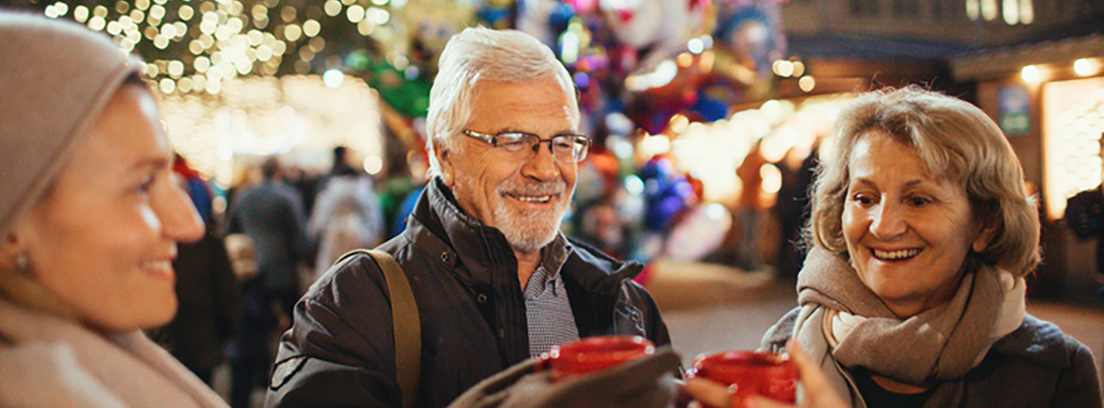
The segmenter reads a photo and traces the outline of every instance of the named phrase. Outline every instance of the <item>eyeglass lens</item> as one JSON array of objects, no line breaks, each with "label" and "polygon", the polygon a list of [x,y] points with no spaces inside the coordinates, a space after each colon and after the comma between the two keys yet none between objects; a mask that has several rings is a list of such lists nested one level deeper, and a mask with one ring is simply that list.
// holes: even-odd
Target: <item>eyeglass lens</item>
[{"label": "eyeglass lens", "polygon": [[504,134],[500,135],[499,145],[511,152],[524,154],[528,157],[539,151],[540,143],[549,142],[551,152],[556,159],[563,162],[572,162],[581,161],[585,156],[588,146],[587,139],[573,135],[559,135],[547,140],[541,140],[537,135],[518,133],[516,134]]}]

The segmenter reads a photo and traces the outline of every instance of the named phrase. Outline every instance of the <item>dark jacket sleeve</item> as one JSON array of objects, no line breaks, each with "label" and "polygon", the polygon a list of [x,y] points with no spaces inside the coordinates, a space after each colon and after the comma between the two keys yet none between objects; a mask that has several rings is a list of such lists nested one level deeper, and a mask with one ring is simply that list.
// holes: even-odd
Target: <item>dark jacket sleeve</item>
[{"label": "dark jacket sleeve", "polygon": [[633,290],[633,303],[644,313],[645,329],[648,338],[657,346],[662,346],[669,345],[671,342],[668,330],[655,301],[645,289],[637,283],[629,280],[628,284]]},{"label": "dark jacket sleeve", "polygon": [[390,302],[378,267],[367,255],[359,254],[341,261],[327,272],[295,307],[293,327],[282,336],[264,407],[401,407],[400,392],[396,382]]},{"label": "dark jacket sleeve", "polygon": [[1060,374],[1058,382],[1052,402],[1051,407],[1071,407],[1100,408],[1102,404],[1102,393],[1092,353],[1087,347],[1081,344],[1076,344],[1076,350],[1071,357],[1071,365]]}]

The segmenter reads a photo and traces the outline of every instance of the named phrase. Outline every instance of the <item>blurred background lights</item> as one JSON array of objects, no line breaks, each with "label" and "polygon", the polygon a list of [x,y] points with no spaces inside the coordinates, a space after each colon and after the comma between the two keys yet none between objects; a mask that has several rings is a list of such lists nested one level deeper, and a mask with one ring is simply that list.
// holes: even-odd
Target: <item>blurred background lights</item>
[{"label": "blurred background lights", "polygon": [[175,89],[175,83],[172,79],[168,78],[163,78],[159,83],[159,88],[162,93],[167,94],[171,94]]},{"label": "blurred background lights", "polygon": [[786,78],[794,75],[795,70],[792,62],[785,60],[776,60],[772,65],[772,69],[775,74],[781,77]]},{"label": "blurred background lights", "polygon": [[325,72],[323,76],[323,81],[326,86],[330,88],[337,88],[341,86],[344,80],[344,74],[340,70],[334,69],[330,69]]},{"label": "blurred background lights", "polygon": [[800,79],[798,83],[801,90],[805,92],[810,92],[814,89],[815,85],[815,81],[813,77],[809,76],[805,76]]},{"label": "blurred background lights", "polygon": [[805,66],[803,62],[799,61],[792,61],[793,73],[791,74],[795,77],[800,77],[805,74]]},{"label": "blurred background lights", "polygon": [[704,51],[704,42],[699,38],[693,38],[687,42],[687,47],[690,52],[694,54],[699,54]]},{"label": "blurred background lights", "polygon": [[89,28],[95,31],[100,31],[105,28],[106,22],[104,18],[99,16],[95,16],[88,20],[90,21],[88,23]]},{"label": "blurred background lights", "polygon": [[371,175],[376,175],[382,170],[383,166],[383,162],[381,157],[377,155],[371,155],[364,159],[363,163],[363,167],[366,172]]},{"label": "blurred background lights", "polygon": [[74,19],[78,22],[82,23],[86,21],[89,15],[89,9],[83,5],[79,5],[74,8]]},{"label": "blurred background lights", "polygon": [[782,173],[775,165],[768,163],[761,166],[759,170],[760,175],[762,178],[762,182],[761,187],[763,191],[769,194],[774,194],[779,192],[782,184]]},{"label": "blurred background lights", "polygon": [[314,19],[304,22],[303,27],[304,34],[308,37],[314,37],[318,35],[320,31],[321,27],[320,23]]},{"label": "blurred background lights", "polygon": [[641,195],[644,191],[644,183],[638,176],[634,175],[630,175],[626,177],[624,183],[626,191],[632,195]]},{"label": "blurred background lights", "polygon": [[1084,77],[1092,75],[1096,73],[1099,69],[1099,62],[1095,60],[1091,60],[1086,58],[1082,58],[1076,60],[1073,65],[1074,70],[1077,75]]},{"label": "blurred background lights", "polygon": [[686,132],[690,124],[689,119],[684,115],[680,114],[676,114],[671,118],[669,122],[670,128],[675,134],[680,134]]},{"label": "blurred background lights", "polygon": [[352,23],[357,23],[365,18],[365,10],[361,6],[357,5],[351,5],[346,11],[346,15],[348,20]]},{"label": "blurred background lights", "polygon": [[1027,65],[1021,69],[1021,76],[1024,81],[1030,83],[1034,83],[1040,80],[1040,76],[1039,69],[1034,65]]},{"label": "blurred background lights", "polygon": [[191,19],[194,15],[194,9],[187,5],[183,5],[178,9],[177,14],[182,20],[187,21]]}]

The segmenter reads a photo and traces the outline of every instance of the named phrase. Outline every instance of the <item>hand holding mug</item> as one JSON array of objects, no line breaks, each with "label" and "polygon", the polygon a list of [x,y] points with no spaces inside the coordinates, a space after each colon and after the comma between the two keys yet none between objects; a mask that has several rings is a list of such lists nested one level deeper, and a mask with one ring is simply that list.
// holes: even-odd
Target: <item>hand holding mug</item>
[{"label": "hand holding mug", "polygon": [[[554,369],[551,358],[531,359],[483,381],[466,392],[451,404],[449,408],[578,408],[606,407],[611,408],[666,408],[677,391],[673,374],[678,367],[680,358],[668,347],[657,349],[652,346],[650,352],[638,354],[635,358],[589,372],[571,372],[571,363]],[[563,358],[565,346],[560,348],[560,358]],[[556,375],[557,369],[566,371]],[[589,363],[583,366],[594,368]]]},{"label": "hand holding mug", "polygon": [[742,401],[735,395],[729,392],[729,388],[716,382],[700,377],[689,379],[683,387],[683,392],[689,395],[707,407],[720,408],[737,407],[736,403],[743,403],[746,408],[782,408],[787,407],[814,408],[848,408],[848,406],[833,390],[819,367],[801,348],[796,342],[791,340],[788,346],[790,360],[797,369],[803,392],[802,399],[795,405],[758,396],[752,397]]}]

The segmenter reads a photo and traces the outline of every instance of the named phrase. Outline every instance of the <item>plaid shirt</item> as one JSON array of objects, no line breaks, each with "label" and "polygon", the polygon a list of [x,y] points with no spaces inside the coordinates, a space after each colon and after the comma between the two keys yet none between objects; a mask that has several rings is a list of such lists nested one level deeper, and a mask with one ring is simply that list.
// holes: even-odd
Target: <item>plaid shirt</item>
[{"label": "plaid shirt", "polygon": [[572,249],[561,232],[552,243],[546,246],[542,254],[542,262],[530,278],[524,290],[528,328],[528,333],[531,356],[538,356],[549,351],[552,346],[579,340],[578,330],[560,271]]}]

